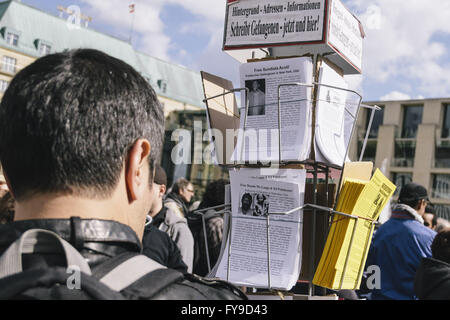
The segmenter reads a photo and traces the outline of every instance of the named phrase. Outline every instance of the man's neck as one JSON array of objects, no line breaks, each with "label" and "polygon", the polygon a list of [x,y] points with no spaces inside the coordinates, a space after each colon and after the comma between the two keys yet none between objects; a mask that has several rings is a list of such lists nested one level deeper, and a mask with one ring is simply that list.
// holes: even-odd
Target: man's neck
[{"label": "man's neck", "polygon": [[126,212],[117,201],[110,199],[103,200],[82,198],[64,195],[60,196],[49,194],[50,195],[43,194],[41,195],[36,195],[27,200],[16,203],[14,221],[42,219],[68,219],[72,217],[79,217],[83,219],[90,219],[111,220],[119,222],[124,224],[128,224],[128,220]]},{"label": "man's neck", "polygon": [[149,214],[152,218],[156,216],[161,210],[163,208],[163,204],[162,200],[160,201],[158,201],[158,203],[154,205],[154,207],[150,210]]}]

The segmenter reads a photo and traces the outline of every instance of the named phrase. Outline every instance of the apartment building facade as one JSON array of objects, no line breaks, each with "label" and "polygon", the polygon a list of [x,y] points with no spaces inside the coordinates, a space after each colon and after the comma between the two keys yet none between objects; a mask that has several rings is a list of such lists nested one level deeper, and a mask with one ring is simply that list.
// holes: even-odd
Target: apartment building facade
[{"label": "apartment building facade", "polygon": [[[399,191],[405,183],[414,182],[424,185],[428,190],[431,201],[435,207],[437,215],[450,220],[450,98],[443,98],[439,99],[410,100],[400,101],[374,101],[364,102],[368,105],[378,105],[383,109],[375,113],[364,156],[364,160],[373,161],[376,167],[385,169],[388,176],[397,186]],[[370,109],[361,109],[355,133],[350,148],[350,156],[352,160],[359,159],[367,127],[370,120]],[[397,191],[394,197],[399,197]]]}]

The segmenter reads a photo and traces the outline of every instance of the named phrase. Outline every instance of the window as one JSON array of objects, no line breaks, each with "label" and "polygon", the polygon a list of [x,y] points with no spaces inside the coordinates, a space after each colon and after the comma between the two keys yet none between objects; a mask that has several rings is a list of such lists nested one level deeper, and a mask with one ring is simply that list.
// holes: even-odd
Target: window
[{"label": "window", "polygon": [[444,104],[444,116],[441,133],[441,137],[437,137],[435,152],[435,168],[450,168],[450,104]]},{"label": "window", "polygon": [[414,167],[414,163],[416,148],[416,141],[396,139],[395,144],[395,148],[394,159],[392,159],[392,166],[397,167],[403,167],[410,168]]},{"label": "window", "polygon": [[447,220],[450,221],[450,205],[448,205],[434,204],[434,207],[436,216]]},{"label": "window", "polygon": [[416,147],[416,140],[418,128],[422,121],[423,111],[423,106],[420,105],[416,106],[405,106],[403,111],[403,123],[400,138],[397,133],[395,141],[395,150],[394,159],[392,159],[392,166],[397,167],[413,167],[414,163]]},{"label": "window", "polygon": [[0,80],[0,93],[4,93],[6,91],[9,84],[9,82],[5,80]]},{"label": "window", "polygon": [[16,46],[18,46],[19,39],[19,35],[16,34],[11,32],[7,32],[6,38],[6,42],[11,45]]},{"label": "window", "polygon": [[414,139],[417,135],[418,126],[422,123],[423,110],[423,106],[405,106],[404,109],[403,121],[402,132],[402,138]]},{"label": "window", "polygon": [[431,197],[437,199],[441,199],[450,200],[450,175],[440,174],[434,174],[436,175],[432,175],[432,179],[433,183],[432,188]]},{"label": "window", "polygon": [[2,61],[2,70],[6,72],[13,73],[17,72],[16,71],[16,68],[17,60],[14,58],[6,56],[3,56]]},{"label": "window", "polygon": [[450,138],[450,104],[445,104],[444,107],[444,118],[443,122],[442,133],[441,138],[447,139],[445,138]]},{"label": "window", "polygon": [[412,182],[412,173],[394,173],[392,174],[393,178],[393,182],[396,186],[397,188],[394,194],[394,196],[398,196],[400,193],[401,188],[405,185]]},{"label": "window", "polygon": [[[369,139],[374,139],[378,138],[378,134],[379,128],[383,123],[384,115],[384,106],[383,108],[382,106],[380,111],[375,111],[373,120],[369,135]],[[372,111],[372,110],[367,109],[366,120],[366,131],[370,122]]]},{"label": "window", "polygon": [[[376,157],[377,145],[377,141],[375,140],[368,140],[366,146],[362,160],[363,161],[368,161],[375,162]],[[360,158],[362,150],[364,140],[359,140],[358,143],[358,151],[359,149],[358,159]]]},{"label": "window", "polygon": [[158,79],[157,84],[162,93],[166,93],[167,89],[167,82],[164,80],[159,80]]},{"label": "window", "polygon": [[40,43],[39,46],[39,51],[40,55],[46,55],[51,53],[51,46],[47,44],[43,43]]}]

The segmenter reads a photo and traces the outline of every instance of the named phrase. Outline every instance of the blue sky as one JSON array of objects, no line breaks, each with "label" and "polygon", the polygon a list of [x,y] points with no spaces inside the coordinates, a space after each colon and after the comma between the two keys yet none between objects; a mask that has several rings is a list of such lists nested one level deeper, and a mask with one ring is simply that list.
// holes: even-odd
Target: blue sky
[{"label": "blue sky", "polygon": [[[450,97],[450,1],[430,0],[342,0],[346,5],[363,23],[367,36],[364,42],[363,75],[347,77],[351,87],[361,92],[365,101],[447,97]],[[128,4],[135,2],[136,12],[134,24],[133,45],[139,50],[159,58],[182,65],[197,71],[203,70],[238,82],[238,63],[221,50],[225,12],[225,0],[31,0],[21,0],[23,2],[58,16],[57,6],[78,5],[83,13],[93,18],[90,27],[125,40],[129,38],[132,18],[128,11]]]}]

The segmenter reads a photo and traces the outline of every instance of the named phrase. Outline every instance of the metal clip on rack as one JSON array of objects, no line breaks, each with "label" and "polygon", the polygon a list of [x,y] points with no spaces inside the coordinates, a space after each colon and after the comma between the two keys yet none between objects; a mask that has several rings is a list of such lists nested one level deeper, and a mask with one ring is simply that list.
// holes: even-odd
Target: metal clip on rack
[{"label": "metal clip on rack", "polygon": [[[348,155],[349,146],[354,134],[357,120],[361,107],[371,109],[371,114],[359,161],[362,161],[373,120],[375,111],[382,110],[377,106],[370,106],[362,104],[362,96],[354,90],[332,86],[315,82],[311,84],[298,83],[286,83],[278,85],[278,129],[279,157],[278,165],[297,164],[301,165],[312,166],[313,169],[307,172],[313,174],[313,204],[305,204],[300,207],[284,213],[269,212],[266,217],[267,246],[268,290],[272,290],[271,279],[270,248],[270,215],[289,215],[293,213],[311,207],[313,215],[311,243],[311,255],[309,263],[310,269],[310,274],[308,296],[314,296],[314,286],[312,283],[315,260],[315,243],[316,213],[321,212],[334,215],[340,215],[356,220],[353,228],[350,245],[350,249],[347,253],[340,288],[342,288],[342,280],[347,270],[347,266],[357,224],[361,217],[351,215],[336,211],[336,207],[333,209],[317,205],[317,195],[318,173],[325,173],[326,177],[326,198],[328,203],[329,196],[328,193],[329,171],[331,167],[342,171],[344,163],[340,166],[333,165],[310,160],[302,161],[282,161],[281,138],[282,127],[281,114],[280,88],[288,86],[305,86],[313,88],[316,86],[322,86],[355,94],[359,97],[358,101],[356,114],[354,114],[345,106],[345,111],[354,119],[351,134],[344,158],[344,162]],[[230,210],[225,210],[224,213],[230,214],[229,221],[228,242],[229,240],[228,253],[227,281],[229,279],[231,251],[232,215]],[[248,93],[248,88],[238,88],[204,100],[205,103],[209,100],[228,94],[244,90]],[[249,102],[247,97],[244,116],[244,133],[247,125]],[[236,159],[233,165],[221,165],[228,168],[238,168],[243,166],[237,164]],[[205,221],[202,219],[205,236],[206,251],[208,247],[205,228]],[[207,251],[208,266],[209,272],[211,270],[209,255]],[[339,188],[336,197],[336,204],[339,197]],[[372,230],[375,224],[375,221],[371,221]],[[242,144],[241,153],[241,160],[244,147]],[[341,173],[339,185],[342,183],[342,173]],[[206,211],[213,208],[209,208],[201,211]],[[363,271],[359,270],[360,274]]]}]

